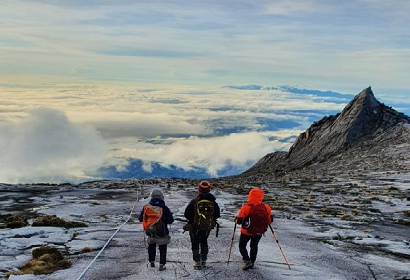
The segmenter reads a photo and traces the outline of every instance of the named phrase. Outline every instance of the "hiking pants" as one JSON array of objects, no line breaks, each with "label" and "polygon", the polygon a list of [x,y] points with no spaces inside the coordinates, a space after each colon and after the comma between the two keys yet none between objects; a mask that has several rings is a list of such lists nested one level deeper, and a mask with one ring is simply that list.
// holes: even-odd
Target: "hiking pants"
[{"label": "hiking pants", "polygon": [[208,251],[209,250],[208,246],[207,239],[209,235],[209,231],[193,230],[189,232],[190,234],[191,241],[192,245],[193,259],[195,262],[204,261],[207,259]]},{"label": "hiking pants", "polygon": [[[148,254],[149,262],[153,262],[155,261],[156,253],[156,244],[154,243],[148,245]],[[160,254],[160,264],[166,264],[166,256],[167,250],[167,246],[166,244],[164,245],[158,245]]]},{"label": "hiking pants", "polygon": [[[240,233],[239,248],[239,249],[241,256],[242,254],[243,261],[251,261],[253,264],[256,260],[256,259],[258,251],[258,244],[262,236],[263,235],[257,235],[251,236]],[[249,258],[248,252],[246,248],[247,244],[250,240],[250,256]]]}]

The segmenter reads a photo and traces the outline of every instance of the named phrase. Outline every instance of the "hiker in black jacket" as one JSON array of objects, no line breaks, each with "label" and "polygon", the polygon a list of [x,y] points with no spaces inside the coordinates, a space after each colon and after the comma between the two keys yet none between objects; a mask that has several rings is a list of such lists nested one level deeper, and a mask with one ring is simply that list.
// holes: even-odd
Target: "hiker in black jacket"
[{"label": "hiker in black jacket", "polygon": [[[201,181],[198,186],[198,194],[196,198],[191,200],[185,210],[184,215],[188,222],[184,229],[189,231],[190,236],[192,245],[193,258],[194,262],[194,269],[201,269],[201,267],[206,265],[206,262],[209,249],[207,241],[210,232],[212,228],[216,225],[216,221],[220,216],[220,209],[213,194],[210,193],[211,185],[206,181]],[[203,227],[203,225],[198,225],[198,211],[197,207],[199,200],[204,202],[209,203],[205,201],[210,201],[212,210],[213,211],[210,223],[209,227]],[[203,218],[205,221],[205,216]]]}]

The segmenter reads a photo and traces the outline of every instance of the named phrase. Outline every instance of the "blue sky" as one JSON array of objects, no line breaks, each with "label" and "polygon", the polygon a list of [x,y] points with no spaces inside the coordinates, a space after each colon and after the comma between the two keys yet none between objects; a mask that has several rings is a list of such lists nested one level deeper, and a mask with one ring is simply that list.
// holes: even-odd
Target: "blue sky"
[{"label": "blue sky", "polygon": [[121,1],[54,0],[36,1],[2,0],[0,14],[0,131],[10,136],[0,140],[0,148],[5,155],[0,162],[0,182],[56,181],[93,179],[93,170],[114,165],[118,172],[125,169],[130,160],[142,160],[144,170],[150,172],[154,163],[159,162],[165,167],[174,166],[187,170],[198,168],[215,177],[224,169],[244,170],[268,152],[287,149],[295,137],[315,120],[340,111],[354,95],[371,85],[378,99],[408,114],[409,110],[410,42],[408,19],[410,0],[311,1],[241,1]]},{"label": "blue sky", "polygon": [[410,26],[408,22],[410,2],[406,0],[387,1],[383,0],[328,1],[324,0],[272,1],[123,1],[86,1],[35,1],[3,0],[0,15],[0,73],[6,82],[20,83],[25,81],[58,82],[87,81],[190,84],[295,84],[323,90],[356,91],[370,84],[375,88],[402,91],[408,88],[408,76],[410,65]]}]

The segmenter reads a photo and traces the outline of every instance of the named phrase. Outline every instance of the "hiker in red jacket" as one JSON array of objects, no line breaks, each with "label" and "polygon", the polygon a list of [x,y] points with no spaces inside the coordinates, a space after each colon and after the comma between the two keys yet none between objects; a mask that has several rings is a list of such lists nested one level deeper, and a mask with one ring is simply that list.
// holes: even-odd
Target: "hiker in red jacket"
[{"label": "hiker in red jacket", "polygon": [[[258,251],[258,244],[262,236],[266,231],[270,223],[272,222],[271,209],[268,204],[262,204],[264,193],[261,189],[255,188],[249,192],[248,201],[239,211],[235,220],[236,224],[241,224],[241,231],[239,243],[239,250],[243,260],[242,270],[247,270],[254,267]],[[250,240],[250,257],[246,248],[246,247]]]}]

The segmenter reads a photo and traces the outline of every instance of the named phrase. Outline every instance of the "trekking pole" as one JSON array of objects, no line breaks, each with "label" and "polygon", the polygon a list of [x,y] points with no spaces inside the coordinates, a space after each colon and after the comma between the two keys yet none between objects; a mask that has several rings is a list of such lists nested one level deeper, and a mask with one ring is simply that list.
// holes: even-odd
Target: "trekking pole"
[{"label": "trekking pole", "polygon": [[277,238],[271,225],[269,223],[269,227],[273,235],[274,239],[275,239],[278,246],[283,256],[286,263],[289,268],[290,269],[291,269],[288,261],[279,243],[279,240]]},{"label": "trekking pole", "polygon": [[[175,239],[178,251],[179,257],[181,259],[182,259],[182,255],[180,247],[179,241],[175,236],[173,229],[173,226],[172,228],[171,224],[168,225],[169,227],[173,238]],[[178,261],[181,263],[183,263],[180,260]]]},{"label": "trekking pole", "polygon": [[173,229],[173,228],[170,223],[169,226],[169,227],[173,237],[176,243],[178,251],[179,256],[179,260],[177,262],[182,269],[186,272],[186,275],[182,277],[189,276],[190,274],[187,269],[186,270],[185,264],[183,264],[181,260],[183,259],[181,249],[180,250],[181,245],[180,240],[176,238]]},{"label": "trekking pole", "polygon": [[148,244],[146,236],[145,231],[143,231],[144,239],[145,255],[146,266],[148,267]]},{"label": "trekking pole", "polygon": [[232,236],[231,243],[230,247],[229,252],[227,263],[228,266],[229,264],[230,258],[233,245],[234,238],[235,236],[236,227],[237,225],[235,221],[235,223],[234,228]]}]

